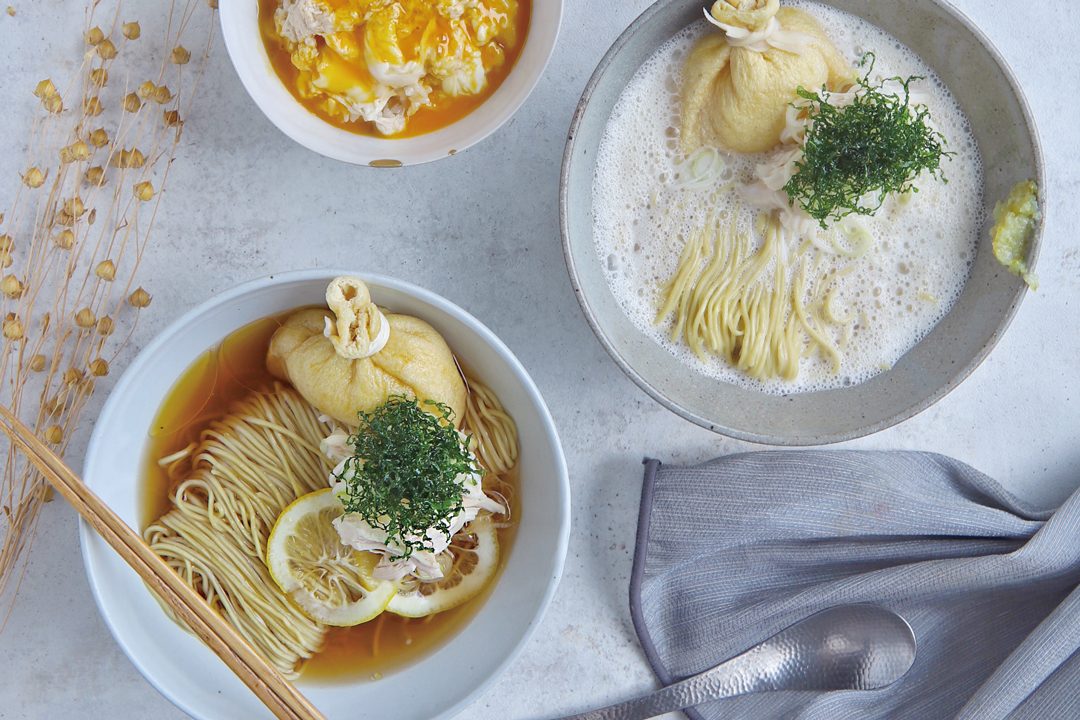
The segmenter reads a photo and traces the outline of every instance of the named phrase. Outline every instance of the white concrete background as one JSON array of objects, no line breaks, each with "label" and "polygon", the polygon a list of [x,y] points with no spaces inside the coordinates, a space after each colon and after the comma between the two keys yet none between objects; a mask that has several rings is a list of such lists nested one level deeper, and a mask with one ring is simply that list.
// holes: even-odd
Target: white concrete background
[{"label": "white concrete background", "polygon": [[[400,277],[440,293],[477,316],[505,341],[534,377],[551,410],[566,448],[572,488],[573,529],[566,569],[557,596],[535,639],[505,676],[461,717],[487,719],[550,717],[621,699],[656,687],[632,629],[627,600],[643,455],[684,464],[754,447],[704,431],[661,408],[625,377],[597,343],[574,300],[560,249],[557,200],[559,165],[571,114],[593,69],[612,41],[649,4],[649,0],[567,0],[559,43],[544,78],[514,119],[482,144],[434,164],[387,172],[328,161],[294,144],[268,123],[244,92],[217,37],[196,106],[189,120],[141,279],[155,300],[138,325],[127,360],[168,324],[200,301],[239,282],[286,269],[346,265]],[[952,394],[911,421],[846,446],[870,449],[920,449],[950,454],[999,479],[1021,497],[1045,505],[1057,504],[1080,483],[1080,250],[1074,231],[1080,224],[1080,148],[1074,114],[1080,92],[1080,60],[1073,43],[1080,5],[1046,0],[954,0],[999,47],[1027,91],[1045,145],[1051,205],[1038,273],[1043,287],[1026,298],[1008,334],[984,364]],[[98,616],[83,573],[74,511],[59,499],[45,507],[16,604],[0,642],[0,718],[184,718],[128,662]],[[82,3],[59,0],[3,0],[18,12],[0,17],[0,210],[10,206],[36,100],[29,93],[40,78],[68,76],[81,47]],[[144,39],[158,38],[163,2],[127,0],[122,17],[142,21]],[[79,468],[90,428],[109,383],[93,399],[68,460]]]}]

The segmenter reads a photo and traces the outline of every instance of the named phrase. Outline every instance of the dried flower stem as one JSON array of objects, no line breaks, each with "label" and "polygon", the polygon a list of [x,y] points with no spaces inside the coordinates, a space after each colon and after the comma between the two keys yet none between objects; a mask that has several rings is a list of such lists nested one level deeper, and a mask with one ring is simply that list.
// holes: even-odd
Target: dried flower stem
[{"label": "dried flower stem", "polygon": [[[0,318],[6,331],[0,337],[0,400],[63,456],[82,412],[94,390],[95,379],[105,376],[128,342],[145,303],[127,303],[160,206],[173,158],[212,44],[213,18],[208,24],[206,48],[197,66],[187,71],[171,59],[195,13],[204,3],[199,0],[173,0],[164,41],[154,49],[161,56],[154,87],[169,89],[125,112],[122,100],[146,79],[141,70],[123,66],[127,46],[142,35],[136,23],[121,23],[119,2],[109,27],[93,22],[100,0],[91,0],[87,11],[83,61],[64,90],[44,80],[36,89],[40,104],[33,123],[24,167],[15,168],[19,181],[10,213],[0,216],[0,234],[12,237],[11,266],[1,273],[15,277],[6,286],[14,292],[0,294]],[[52,498],[51,488],[9,444],[0,467],[0,600],[9,604],[7,612],[0,610],[0,632],[4,627],[20,583],[42,504]],[[135,195],[132,186],[155,188],[147,201]],[[88,182],[87,169],[101,168],[90,175],[101,182]],[[1,191],[8,171],[0,172]]]}]

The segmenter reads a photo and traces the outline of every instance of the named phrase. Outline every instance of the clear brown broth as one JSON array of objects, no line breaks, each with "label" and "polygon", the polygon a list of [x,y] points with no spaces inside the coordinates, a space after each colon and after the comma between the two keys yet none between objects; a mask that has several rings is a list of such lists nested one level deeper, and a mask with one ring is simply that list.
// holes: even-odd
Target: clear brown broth
[{"label": "clear brown broth", "polygon": [[[280,382],[266,370],[265,359],[272,334],[290,313],[258,320],[230,334],[219,345],[202,354],[173,385],[159,409],[149,433],[139,492],[140,528],[144,528],[171,509],[172,490],[167,473],[156,462],[194,443],[210,422],[226,415],[231,404],[254,392],[267,392]],[[500,560],[498,573],[479,596],[451,610],[421,619],[404,618],[388,612],[365,624],[349,628],[330,628],[320,651],[303,665],[301,680],[321,683],[376,679],[436,651],[463,629],[482,607],[501,574],[512,547],[517,523],[499,530]],[[517,487],[517,467],[507,479]],[[520,519],[520,509],[515,501],[512,516]]]}]

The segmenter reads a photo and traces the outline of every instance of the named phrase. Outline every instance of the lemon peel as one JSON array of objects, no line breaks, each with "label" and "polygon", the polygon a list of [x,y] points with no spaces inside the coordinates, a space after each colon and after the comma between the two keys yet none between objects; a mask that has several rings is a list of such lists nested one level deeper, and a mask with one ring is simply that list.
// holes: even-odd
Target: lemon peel
[{"label": "lemon peel", "polygon": [[316,621],[332,626],[354,626],[368,621],[380,615],[398,591],[398,584],[392,581],[376,581],[371,576],[371,570],[378,561],[378,556],[357,551],[341,542],[331,521],[345,512],[330,487],[300,497],[282,512],[272,530],[267,545],[267,566],[273,579],[304,613]]},{"label": "lemon peel", "polygon": [[386,608],[390,612],[406,617],[419,618],[454,608],[478,595],[487,585],[497,571],[499,559],[499,549],[496,531],[490,519],[485,517],[473,521],[462,533],[476,536],[476,548],[460,551],[451,547],[451,551],[461,556],[454,570],[441,580],[423,583],[411,592],[399,592],[393,596]]}]

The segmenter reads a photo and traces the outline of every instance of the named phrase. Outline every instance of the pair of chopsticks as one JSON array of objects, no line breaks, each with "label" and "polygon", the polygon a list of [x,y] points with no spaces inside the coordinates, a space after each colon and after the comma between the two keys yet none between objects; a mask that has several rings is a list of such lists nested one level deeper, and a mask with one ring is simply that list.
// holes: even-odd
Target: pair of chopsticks
[{"label": "pair of chopsticks", "polygon": [[325,720],[324,716],[287,680],[261,657],[205,600],[189,586],[110,508],[49,448],[7,408],[0,403],[0,427],[12,442],[98,533],[139,575],[182,621],[216,653],[280,720]]}]

